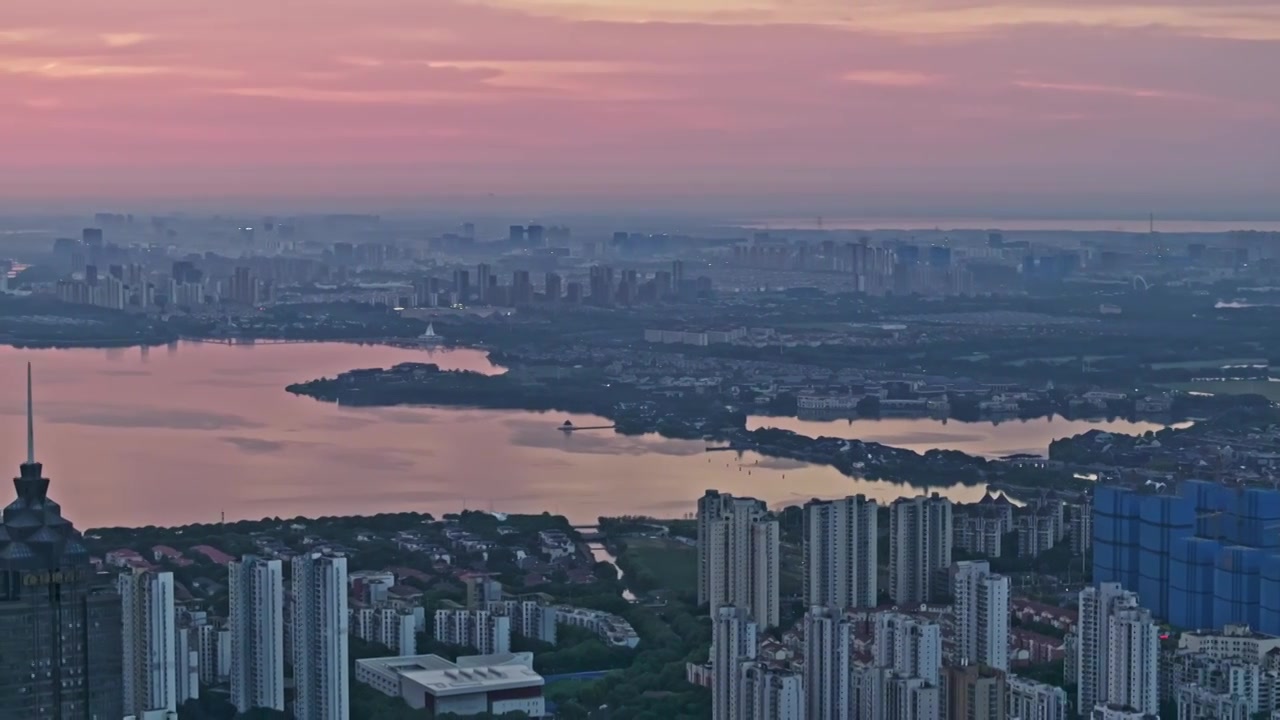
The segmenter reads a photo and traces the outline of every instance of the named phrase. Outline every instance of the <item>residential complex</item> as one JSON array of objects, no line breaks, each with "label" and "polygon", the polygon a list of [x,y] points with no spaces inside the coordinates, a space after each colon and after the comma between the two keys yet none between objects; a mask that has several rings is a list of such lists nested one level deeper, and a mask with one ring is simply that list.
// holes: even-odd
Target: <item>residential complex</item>
[{"label": "residential complex", "polygon": [[841,613],[834,613],[825,608],[813,607],[804,619],[805,657],[803,675],[806,692],[806,717],[810,720],[851,720],[850,691],[850,645],[852,625]]},{"label": "residential complex", "polygon": [[1079,592],[1079,628],[1077,670],[1078,687],[1077,708],[1101,707],[1153,714],[1158,711],[1157,677],[1158,665],[1158,630],[1149,610],[1140,606],[1137,594],[1126,590],[1114,583],[1100,583]]},{"label": "residential complex", "polygon": [[503,654],[509,652],[512,627],[511,618],[502,614],[497,614],[484,610],[437,610],[434,619],[434,636],[437,641],[448,644],[473,648],[483,655]]},{"label": "residential complex", "polygon": [[242,560],[230,563],[228,583],[230,599],[229,629],[231,638],[230,659],[231,698],[239,713],[255,708],[285,711],[284,686],[284,620],[283,616],[284,594],[282,565],[280,560],[267,560],[254,556],[245,556]]},{"label": "residential complex", "polygon": [[821,606],[838,609],[875,607],[878,603],[877,564],[878,519],[876,502],[859,495],[838,500],[809,502],[804,507],[804,601],[806,607]]},{"label": "residential complex", "polygon": [[1093,581],[1114,582],[1134,591],[1154,616],[1179,627],[1195,629],[1245,624],[1270,635],[1280,635],[1280,532],[1280,490],[1191,480],[1180,483],[1175,493],[1103,485],[1096,488],[1093,507]]},{"label": "residential complex", "polygon": [[174,600],[174,581],[172,573],[135,570],[118,576],[117,585],[121,597],[123,682],[124,709],[126,714],[143,717],[153,713],[176,712],[179,704],[178,689],[179,659],[182,672],[186,672],[189,655],[179,653]]},{"label": "residential complex", "polygon": [[712,682],[712,720],[743,720],[752,699],[744,696],[741,678],[743,665],[755,660],[758,647],[758,626],[746,610],[729,605],[722,605],[713,612],[713,636],[711,652],[711,664],[714,675]]},{"label": "residential complex", "polygon": [[890,505],[890,525],[889,594],[893,601],[900,606],[918,605],[929,601],[946,587],[945,573],[951,564],[953,535],[951,501],[935,494],[897,500]]},{"label": "residential complex", "polygon": [[416,655],[416,619],[413,613],[387,607],[375,609],[366,607],[352,610],[350,624],[352,634],[365,641],[378,643],[387,647],[398,654]]},{"label": "residential complex", "polygon": [[1066,720],[1068,716],[1068,697],[1065,689],[1014,675],[1010,675],[1006,677],[1007,699],[1007,717],[1011,720]]},{"label": "residential complex", "polygon": [[295,689],[292,715],[298,720],[349,720],[348,638],[349,632],[347,563],[346,557],[333,557],[314,552],[296,557],[290,562],[291,578],[290,616],[292,648],[291,657]]},{"label": "residential complex", "polygon": [[1010,626],[1010,578],[991,573],[987,561],[964,561],[956,563],[953,570],[954,630],[956,638],[956,657],[959,663],[980,664],[1005,671],[1009,670]]},{"label": "residential complex", "polygon": [[1005,672],[983,665],[948,666],[943,676],[943,694],[944,716],[949,720],[1005,720],[1008,702]]},{"label": "residential complex", "polygon": [[770,517],[764,503],[751,498],[738,498],[709,489],[698,502],[698,602],[709,604],[713,616],[721,606],[732,605],[746,612],[763,627],[776,626],[779,621],[779,527],[777,521]]}]

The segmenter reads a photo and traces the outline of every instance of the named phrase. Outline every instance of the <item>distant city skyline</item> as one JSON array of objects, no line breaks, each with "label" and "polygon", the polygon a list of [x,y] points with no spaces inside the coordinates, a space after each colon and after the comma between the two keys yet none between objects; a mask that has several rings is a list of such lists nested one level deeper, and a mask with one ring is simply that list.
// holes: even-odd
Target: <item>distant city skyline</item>
[{"label": "distant city skyline", "polygon": [[1068,3],[1061,0],[973,0],[941,8],[914,0],[847,3],[830,0],[704,0],[695,4],[656,0],[557,2],[553,0],[385,0],[300,6],[265,5],[239,0],[178,12],[158,0],[117,3],[13,1],[0,25],[0,149],[13,170],[0,183],[7,207],[62,207],[74,201],[319,206],[331,202],[378,209],[446,197],[562,208],[740,209],[783,216],[854,209],[852,214],[1106,216],[1177,211],[1185,216],[1250,219],[1274,216],[1280,164],[1273,138],[1280,123],[1280,90],[1265,72],[1280,63],[1280,12],[1266,0],[1227,0],[1207,6],[1178,0]]}]

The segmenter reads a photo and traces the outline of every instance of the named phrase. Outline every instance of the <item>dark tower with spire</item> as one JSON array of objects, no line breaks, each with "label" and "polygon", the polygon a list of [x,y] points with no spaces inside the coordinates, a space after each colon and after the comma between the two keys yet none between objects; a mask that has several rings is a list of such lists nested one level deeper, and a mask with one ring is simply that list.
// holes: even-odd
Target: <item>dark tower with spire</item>
[{"label": "dark tower with spire", "polygon": [[121,604],[109,582],[102,581],[94,572],[81,534],[61,514],[61,507],[47,495],[50,481],[42,475],[42,465],[35,460],[31,368],[27,368],[27,457],[14,481],[17,498],[4,508],[0,534],[0,720],[84,720],[122,717]]}]

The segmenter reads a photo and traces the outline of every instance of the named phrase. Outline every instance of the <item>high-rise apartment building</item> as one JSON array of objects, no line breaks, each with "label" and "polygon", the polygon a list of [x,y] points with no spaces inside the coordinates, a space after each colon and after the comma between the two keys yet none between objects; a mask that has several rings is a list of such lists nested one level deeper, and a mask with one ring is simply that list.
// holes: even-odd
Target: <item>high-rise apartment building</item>
[{"label": "high-rise apartment building", "polygon": [[109,584],[94,573],[81,534],[61,514],[60,505],[48,496],[50,481],[42,475],[42,465],[35,460],[30,369],[28,365],[28,453],[14,484],[17,497],[4,508],[0,529],[0,717],[27,720],[62,720],[66,718],[123,718],[120,597]]},{"label": "high-rise apartment building", "polygon": [[809,502],[804,507],[804,596],[806,607],[825,606],[839,611],[848,608],[869,608],[877,606],[877,541],[878,537],[877,504],[859,495],[838,500]]},{"label": "high-rise apartment building", "polygon": [[436,610],[434,621],[434,636],[437,641],[447,644],[473,648],[481,654],[486,655],[510,652],[511,618],[506,615],[490,612],[486,610],[442,610]]},{"label": "high-rise apartment building", "polygon": [[850,711],[852,718],[873,718],[877,720],[941,720],[943,705],[941,688],[942,664],[942,630],[937,622],[895,612],[883,612],[874,614],[873,659],[870,665],[852,664],[849,683]]},{"label": "high-rise apartment building", "polygon": [[208,686],[229,681],[231,672],[232,633],[230,627],[205,623],[195,626],[198,644],[200,682]]},{"label": "high-rise apartment building", "polygon": [[1067,720],[1068,697],[1065,689],[1014,675],[1007,675],[1006,679],[1007,697],[1007,717],[1018,720]]},{"label": "high-rise apartment building", "polygon": [[1078,685],[1077,708],[1084,710],[1100,706],[1128,708],[1138,713],[1158,713],[1157,680],[1158,656],[1158,629],[1149,611],[1139,605],[1137,594],[1124,590],[1118,583],[1100,583],[1080,591],[1078,603],[1077,679]]},{"label": "high-rise apartment building", "polygon": [[948,720],[1005,720],[1007,708],[1005,672],[982,665],[949,666],[944,673],[944,717]]},{"label": "high-rise apartment building", "polygon": [[902,677],[919,678],[932,687],[938,687],[942,663],[942,638],[941,627],[937,622],[895,612],[884,612],[874,615],[874,641],[873,645],[874,663],[877,667],[885,668]]},{"label": "high-rise apartment building", "polygon": [[776,626],[779,622],[779,527],[776,520],[771,519],[763,502],[750,498],[738,498],[709,489],[698,502],[698,564],[699,602],[709,604],[713,617],[719,607],[729,605],[745,611],[761,626]]},{"label": "high-rise apartment building", "polygon": [[[123,694],[125,714],[141,717],[156,711],[175,712],[181,703],[177,690],[179,666],[178,642],[174,601],[174,580],[171,572],[136,571],[117,576],[117,586],[121,597],[122,631]],[[181,670],[186,671],[189,658],[183,655]]]},{"label": "high-rise apartment building", "polygon": [[945,586],[945,572],[951,563],[952,547],[952,503],[936,494],[932,495],[898,499],[890,507],[890,563],[889,568],[890,596],[896,604],[907,606],[916,605],[927,602]]},{"label": "high-rise apartment building", "polygon": [[195,627],[179,627],[176,631],[176,698],[179,706],[189,700],[197,700],[199,696],[199,641]]},{"label": "high-rise apartment building", "polygon": [[486,609],[489,603],[503,600],[503,588],[500,582],[485,575],[467,576],[464,580],[466,591],[466,605],[468,609]]},{"label": "high-rise apartment building", "polygon": [[345,557],[336,557],[315,553],[307,553],[291,560],[291,615],[292,665],[295,689],[293,715],[298,720],[349,720],[349,701],[348,635],[349,631],[347,561]]},{"label": "high-rise apartment building", "polygon": [[806,720],[852,720],[850,690],[850,657],[851,625],[842,615],[821,607],[812,607],[804,619],[805,639],[804,684],[806,696]]},{"label": "high-rise apartment building", "polygon": [[714,674],[712,682],[712,720],[742,720],[751,699],[743,697],[742,666],[756,658],[758,646],[758,626],[746,610],[729,605],[722,605],[711,613],[714,623],[711,653],[712,670]]},{"label": "high-rise apartment building", "polygon": [[416,619],[412,612],[391,608],[360,608],[351,611],[351,633],[363,640],[387,646],[397,656],[411,656],[417,654],[416,633]]},{"label": "high-rise apartment building", "polygon": [[1176,688],[1177,720],[1249,720],[1257,714],[1250,713],[1248,704],[1244,697],[1228,692],[1215,692],[1206,687],[1193,684]]},{"label": "high-rise apartment building", "polygon": [[230,636],[230,671],[231,699],[238,712],[247,712],[254,707],[284,711],[284,631],[283,604],[284,598],[282,564],[279,560],[267,560],[252,555],[229,564],[229,582],[230,609],[228,628]]},{"label": "high-rise apartment building", "polygon": [[739,720],[806,720],[805,702],[802,678],[796,673],[771,667],[760,662],[749,662],[741,665],[739,677],[742,714]]},{"label": "high-rise apartment building", "polygon": [[489,603],[486,609],[495,614],[504,615],[511,619],[511,630],[514,634],[555,645],[557,641],[557,609],[553,606],[545,605],[533,600],[504,600]]},{"label": "high-rise apartment building", "polygon": [[1148,610],[1141,608],[1115,609],[1110,618],[1110,628],[1106,650],[1109,654],[1106,702],[1111,705],[1123,706],[1150,713],[1158,712],[1159,629]]},{"label": "high-rise apartment building", "polygon": [[985,665],[1003,671],[1009,670],[1010,590],[1010,578],[992,573],[987,561],[963,561],[955,564],[953,581],[955,654],[960,662]]}]

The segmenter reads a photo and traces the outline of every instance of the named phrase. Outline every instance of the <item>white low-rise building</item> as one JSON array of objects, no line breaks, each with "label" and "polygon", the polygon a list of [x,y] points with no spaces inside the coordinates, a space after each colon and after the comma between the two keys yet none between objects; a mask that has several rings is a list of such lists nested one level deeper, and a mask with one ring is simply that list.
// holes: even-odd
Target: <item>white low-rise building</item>
[{"label": "white low-rise building", "polygon": [[1068,709],[1068,697],[1066,691],[1061,688],[1011,674],[1006,677],[1007,709],[1007,719],[1012,720],[1066,720]]},{"label": "white low-rise building", "polygon": [[1226,693],[1218,693],[1198,685],[1190,685],[1179,688],[1177,692],[1177,720],[1249,720],[1250,714],[1248,704],[1243,697]]},{"label": "white low-rise building", "polygon": [[532,667],[532,653],[507,653],[502,654],[459,657],[456,663],[435,655],[404,656],[364,659],[356,661],[355,679],[390,697],[400,697],[414,709],[427,709],[437,716],[450,713],[465,717],[485,713],[495,716],[521,711],[530,718],[540,718],[546,715],[543,693],[544,680]]},{"label": "white low-rise building", "polygon": [[639,637],[628,621],[619,616],[602,611],[568,606],[557,606],[557,623],[588,629],[595,633],[605,642],[614,646],[634,648],[639,644]]},{"label": "white low-rise building", "polygon": [[1202,653],[1218,659],[1241,658],[1256,664],[1264,664],[1268,653],[1280,647],[1280,638],[1255,632],[1248,625],[1226,625],[1222,631],[1207,631],[1185,632],[1179,636],[1179,650],[1194,653]]}]

